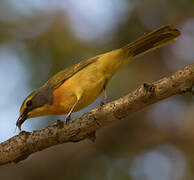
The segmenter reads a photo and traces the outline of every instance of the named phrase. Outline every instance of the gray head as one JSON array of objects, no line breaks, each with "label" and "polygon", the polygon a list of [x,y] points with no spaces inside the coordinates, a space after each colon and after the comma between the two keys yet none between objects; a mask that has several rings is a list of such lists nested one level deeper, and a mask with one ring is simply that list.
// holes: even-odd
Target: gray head
[{"label": "gray head", "polygon": [[52,105],[53,101],[53,90],[49,87],[46,85],[45,85],[40,88],[32,92],[24,101],[20,109],[20,116],[18,120],[17,121],[16,125],[21,131],[21,126],[24,122],[26,119],[39,116],[46,115],[49,105]]}]

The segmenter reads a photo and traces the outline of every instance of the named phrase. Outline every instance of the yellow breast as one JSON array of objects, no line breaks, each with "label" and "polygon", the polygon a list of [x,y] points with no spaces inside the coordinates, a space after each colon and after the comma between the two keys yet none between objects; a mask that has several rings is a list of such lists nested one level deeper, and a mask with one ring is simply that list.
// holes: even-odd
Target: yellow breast
[{"label": "yellow breast", "polygon": [[66,114],[70,111],[71,108],[75,103],[77,99],[77,95],[81,97],[79,101],[74,110],[74,112],[78,111],[83,108],[89,105],[90,104],[98,97],[102,90],[105,82],[105,77],[100,73],[96,67],[96,64],[91,64],[89,66],[77,73],[73,76],[67,80],[59,87],[53,92],[54,98],[54,102],[51,109],[53,115]]}]

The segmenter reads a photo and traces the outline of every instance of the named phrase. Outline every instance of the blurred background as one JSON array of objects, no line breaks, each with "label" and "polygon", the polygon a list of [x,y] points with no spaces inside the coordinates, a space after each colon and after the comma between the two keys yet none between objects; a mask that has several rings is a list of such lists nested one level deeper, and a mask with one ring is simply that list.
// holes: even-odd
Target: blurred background
[{"label": "blurred background", "polygon": [[[0,143],[19,133],[15,128],[15,124],[18,117],[21,103],[30,92],[39,87],[49,78],[57,72],[84,59],[121,47],[143,34],[161,26],[169,24],[174,24],[182,31],[182,35],[177,42],[148,54],[130,63],[113,77],[108,86],[108,96],[109,102],[125,95],[145,82],[151,82],[166,76],[183,67],[194,62],[194,0],[189,0],[78,0],[0,0]],[[160,180],[189,180],[194,179],[194,98],[189,93],[169,98],[146,108],[137,113],[131,115],[123,121],[110,125],[97,132],[97,139],[95,143],[86,140],[82,142],[59,145],[31,155],[28,159],[16,165],[10,164],[0,167],[0,178],[8,180],[56,179],[61,180],[67,179],[74,180]],[[64,119],[64,115],[59,117],[49,117],[30,119],[24,123],[23,130],[31,131],[43,128],[53,123],[58,119]],[[98,105],[103,97],[99,97],[93,104],[80,112],[74,114],[74,116],[90,110]]]}]

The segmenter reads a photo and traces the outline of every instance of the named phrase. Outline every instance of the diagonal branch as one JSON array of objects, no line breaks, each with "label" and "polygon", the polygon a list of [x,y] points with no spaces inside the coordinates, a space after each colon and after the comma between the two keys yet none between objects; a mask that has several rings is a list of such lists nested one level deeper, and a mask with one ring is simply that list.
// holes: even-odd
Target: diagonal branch
[{"label": "diagonal branch", "polygon": [[26,132],[22,131],[19,135],[15,136],[4,142],[0,144],[0,165],[6,164],[12,162],[18,162],[27,158],[31,154],[42,150],[55,145],[64,143],[69,142],[77,142],[84,139],[88,138],[95,141],[95,132],[102,127],[111,123],[122,119],[126,117],[132,113],[142,109],[147,106],[154,103],[173,95],[188,92],[192,92],[192,88],[194,85],[194,64],[192,64],[187,66],[183,69],[178,71],[172,75],[164,78],[160,80],[149,84],[145,83],[140,87],[134,91],[130,93],[124,97],[109,103],[103,106],[98,107],[89,112],[82,115],[74,118],[70,121],[68,125],[61,121],[58,121],[54,124],[43,129],[36,131],[31,132]]}]

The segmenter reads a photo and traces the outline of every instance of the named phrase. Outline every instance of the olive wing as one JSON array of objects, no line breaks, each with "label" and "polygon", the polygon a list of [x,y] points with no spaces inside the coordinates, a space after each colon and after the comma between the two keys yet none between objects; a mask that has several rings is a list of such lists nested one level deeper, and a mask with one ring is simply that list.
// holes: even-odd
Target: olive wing
[{"label": "olive wing", "polygon": [[63,70],[59,72],[46,82],[45,85],[48,85],[50,88],[55,89],[62,85],[65,81],[84,68],[93,63],[97,61],[100,56],[99,54],[98,56],[96,56],[92,58],[90,58],[86,60],[84,60],[74,65]]}]

